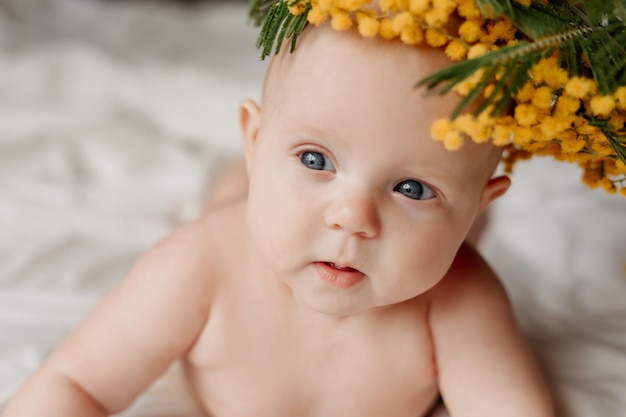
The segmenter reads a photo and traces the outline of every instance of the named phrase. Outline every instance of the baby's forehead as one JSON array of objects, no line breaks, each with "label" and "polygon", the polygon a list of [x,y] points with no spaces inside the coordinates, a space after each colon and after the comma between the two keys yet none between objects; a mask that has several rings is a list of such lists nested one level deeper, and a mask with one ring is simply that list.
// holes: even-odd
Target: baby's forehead
[{"label": "baby's forehead", "polygon": [[420,79],[452,64],[442,50],[421,46],[409,46],[397,40],[385,40],[381,38],[364,38],[354,29],[339,31],[333,30],[327,22],[317,26],[309,25],[300,36],[294,51],[290,52],[290,42],[284,42],[279,53],[272,57],[267,73],[264,85],[264,95],[290,86],[285,82],[288,77],[312,79],[311,72],[331,67],[346,71],[356,77],[365,73],[370,75],[368,81],[372,87],[384,81],[384,77],[392,77],[406,80],[404,85],[400,87],[403,91],[415,92],[415,85]]}]

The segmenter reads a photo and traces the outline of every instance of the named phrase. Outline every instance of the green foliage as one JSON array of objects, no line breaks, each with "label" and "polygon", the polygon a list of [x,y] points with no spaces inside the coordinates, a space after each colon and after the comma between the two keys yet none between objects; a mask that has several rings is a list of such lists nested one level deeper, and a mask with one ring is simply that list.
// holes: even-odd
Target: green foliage
[{"label": "green foliage", "polygon": [[289,12],[288,6],[294,6],[303,0],[252,0],[250,9],[249,16],[255,26],[262,26],[256,45],[261,51],[261,59],[264,59],[271,54],[273,49],[275,54],[279,52],[285,39],[291,39],[291,44],[290,51],[293,52],[295,48],[298,36],[302,33],[307,23],[307,16],[311,6],[307,2],[305,12],[299,16],[295,16]]},{"label": "green foliage", "polygon": [[460,62],[421,80],[417,85],[427,85],[430,89],[443,85],[438,91],[445,93],[481,68],[485,68],[485,77],[455,111],[454,116],[458,115],[469,102],[480,93],[491,77],[496,74],[504,74],[497,84],[495,89],[477,113],[490,104],[494,104],[494,112],[504,109],[529,78],[528,70],[541,59],[556,54],[562,67],[572,76],[588,76],[596,79],[601,94],[610,94],[620,86],[626,85],[626,0],[569,0],[533,1],[529,8],[513,0],[477,0],[478,5],[486,16],[495,17],[506,15],[525,37],[516,44],[504,47],[476,58]]}]

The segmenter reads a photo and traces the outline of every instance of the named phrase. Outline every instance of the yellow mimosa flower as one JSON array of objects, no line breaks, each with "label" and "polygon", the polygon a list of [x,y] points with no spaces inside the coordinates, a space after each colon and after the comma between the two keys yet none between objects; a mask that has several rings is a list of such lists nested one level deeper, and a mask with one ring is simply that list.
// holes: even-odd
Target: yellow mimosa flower
[{"label": "yellow mimosa flower", "polygon": [[408,12],[404,12],[396,15],[392,20],[392,28],[395,33],[399,34],[406,28],[414,25],[413,15]]},{"label": "yellow mimosa flower", "polygon": [[565,117],[576,113],[580,107],[580,101],[572,97],[566,96],[559,97],[554,109],[554,117]]},{"label": "yellow mimosa flower", "polygon": [[458,150],[462,147],[463,143],[463,139],[460,133],[456,131],[451,131],[445,135],[443,142],[446,149],[452,151]]},{"label": "yellow mimosa flower", "polygon": [[439,141],[443,141],[446,135],[450,132],[454,130],[452,122],[447,118],[442,118],[434,122],[431,126],[431,135],[434,139]]},{"label": "yellow mimosa flower", "polygon": [[409,11],[414,14],[416,15],[420,15],[422,14],[429,9],[430,5],[430,0],[410,0]]},{"label": "yellow mimosa flower", "polygon": [[477,21],[469,20],[462,23],[459,27],[459,36],[464,40],[471,43],[478,41],[481,37],[483,33],[480,25]]},{"label": "yellow mimosa flower", "polygon": [[335,7],[334,0],[318,0],[317,3],[317,5],[321,10],[326,11],[328,12]]},{"label": "yellow mimosa flower", "polygon": [[326,21],[329,16],[329,11],[325,10],[322,8],[313,6],[311,10],[309,12],[307,16],[307,19],[309,23],[316,25],[318,25]]},{"label": "yellow mimosa flower", "polygon": [[561,146],[564,152],[569,153],[576,153],[582,150],[586,145],[586,141],[582,137],[578,136],[576,132],[572,130],[568,130],[562,134],[560,138]]},{"label": "yellow mimosa flower", "polygon": [[593,96],[590,101],[590,109],[592,114],[598,116],[608,116],[612,112],[616,105],[614,97],[606,94],[605,96]]},{"label": "yellow mimosa flower", "polygon": [[495,145],[499,146],[503,146],[509,144],[512,140],[514,136],[514,132],[511,126],[496,125],[493,129],[492,136],[492,140]]},{"label": "yellow mimosa flower", "polygon": [[532,129],[528,127],[516,126],[513,130],[513,142],[519,145],[525,145],[529,143],[532,139],[533,135],[532,134]]},{"label": "yellow mimosa flower", "polygon": [[424,35],[422,29],[415,25],[413,25],[403,29],[400,35],[400,38],[403,43],[410,45],[421,43],[424,39]]},{"label": "yellow mimosa flower", "polygon": [[432,28],[428,28],[426,31],[426,42],[431,46],[435,47],[439,47],[445,45],[448,41],[447,36],[439,30]]},{"label": "yellow mimosa flower", "polygon": [[467,55],[468,49],[464,44],[457,40],[453,40],[446,46],[445,52],[448,57],[454,61],[459,61],[464,59]]},{"label": "yellow mimosa flower", "polygon": [[395,38],[396,34],[392,27],[392,23],[391,19],[387,18],[385,18],[380,22],[379,31],[380,34],[383,39],[390,40]]},{"label": "yellow mimosa flower", "polygon": [[570,96],[576,98],[583,98],[588,95],[594,94],[597,89],[596,84],[591,80],[585,78],[579,77],[572,77],[567,83],[565,87],[565,93]]},{"label": "yellow mimosa flower", "polygon": [[333,29],[339,31],[346,30],[350,29],[353,25],[353,21],[349,13],[345,11],[338,8],[334,8],[336,9],[331,10],[331,19],[332,17],[331,24]]},{"label": "yellow mimosa flower", "polygon": [[531,126],[537,122],[538,115],[538,111],[536,107],[532,105],[522,104],[516,106],[514,113],[514,117],[521,126]]},{"label": "yellow mimosa flower", "polygon": [[554,96],[552,89],[545,87],[540,87],[535,90],[534,96],[531,101],[533,105],[539,109],[549,109],[552,107]]},{"label": "yellow mimosa flower", "polygon": [[365,13],[361,12],[357,14],[357,18],[358,30],[361,36],[368,38],[374,37],[378,34],[380,29],[380,25],[379,21],[375,18],[370,16]]},{"label": "yellow mimosa flower", "polygon": [[536,89],[532,82],[527,82],[517,93],[515,97],[518,102],[529,102],[534,96]]},{"label": "yellow mimosa flower", "polygon": [[482,15],[479,8],[478,8],[473,0],[459,0],[458,8],[458,12],[460,16],[466,19],[480,19]]}]

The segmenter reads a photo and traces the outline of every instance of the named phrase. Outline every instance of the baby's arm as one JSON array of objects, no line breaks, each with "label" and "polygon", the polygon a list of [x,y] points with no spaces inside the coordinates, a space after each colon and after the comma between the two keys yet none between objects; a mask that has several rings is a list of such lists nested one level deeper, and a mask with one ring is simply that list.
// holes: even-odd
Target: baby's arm
[{"label": "baby's arm", "polygon": [[515,322],[506,293],[494,274],[476,252],[468,246],[464,245],[448,274],[434,290],[431,308],[430,323],[437,362],[441,393],[450,415],[454,417],[528,417],[553,417],[552,405],[544,382],[530,350]]},{"label": "baby's arm", "polygon": [[68,417],[104,416],[118,412],[129,406],[138,395],[176,359],[189,349],[205,323],[212,295],[210,255],[213,251],[208,236],[200,222],[181,229],[151,250],[139,260],[123,283],[102,301],[64,342],[53,352],[44,364],[24,385],[5,409],[3,417],[57,416]]}]

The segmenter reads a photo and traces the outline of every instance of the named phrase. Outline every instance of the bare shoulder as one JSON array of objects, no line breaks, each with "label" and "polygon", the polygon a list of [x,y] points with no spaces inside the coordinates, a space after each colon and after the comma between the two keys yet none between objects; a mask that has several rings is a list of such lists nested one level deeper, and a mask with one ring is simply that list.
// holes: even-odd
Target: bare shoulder
[{"label": "bare shoulder", "polygon": [[430,303],[429,326],[435,353],[440,390],[451,415],[484,416],[551,416],[551,402],[540,372],[530,349],[517,325],[506,291],[495,274],[479,254],[468,245],[464,244],[448,273],[434,289]]},{"label": "bare shoulder", "polygon": [[235,251],[244,251],[245,245],[245,205],[238,203],[226,205],[216,210],[204,214],[201,218],[180,227],[157,244],[141,257],[133,269],[140,272],[135,275],[146,276],[143,272],[147,270],[165,278],[176,277],[176,286],[182,290],[197,294],[202,294],[205,298],[215,291],[223,272],[223,265],[228,263],[228,253]]},{"label": "bare shoulder", "polygon": [[205,287],[213,281],[216,258],[213,253],[216,245],[216,240],[203,219],[196,221],[183,225],[164,238],[142,255],[137,261],[127,277],[127,281],[150,281],[152,285],[159,283],[175,286],[181,291],[197,292],[200,285]]},{"label": "bare shoulder", "polygon": [[[430,298],[429,325],[440,371],[444,373],[448,365],[459,360],[481,362],[484,354],[492,349],[500,352],[511,351],[511,346],[523,344],[522,338],[517,326],[508,297],[498,278],[478,252],[467,244],[463,245],[447,274],[433,290]],[[485,344],[491,347],[485,350]]]}]

